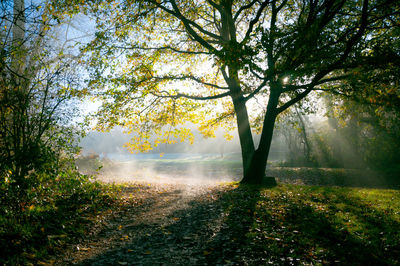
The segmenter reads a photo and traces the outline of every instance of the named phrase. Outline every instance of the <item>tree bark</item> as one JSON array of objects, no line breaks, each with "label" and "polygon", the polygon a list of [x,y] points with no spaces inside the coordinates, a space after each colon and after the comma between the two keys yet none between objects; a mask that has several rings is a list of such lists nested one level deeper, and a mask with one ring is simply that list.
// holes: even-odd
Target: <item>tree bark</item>
[{"label": "tree bark", "polygon": [[249,169],[252,157],[254,153],[255,149],[254,143],[251,131],[248,114],[244,98],[239,96],[238,98],[232,97],[235,111],[237,119],[237,123],[239,139],[241,148],[242,160],[244,175],[248,174],[247,172]]},{"label": "tree bark", "polygon": [[[278,103],[279,94],[271,90],[271,94],[268,103],[267,110],[265,116],[259,145],[257,149],[253,154],[247,169],[244,169],[244,176],[240,183],[260,184],[264,183],[266,167],[272,140],[273,133],[275,121],[278,113],[276,108]],[[272,185],[276,182],[273,180],[271,184]]]},{"label": "tree bark", "polygon": [[14,50],[14,54],[12,58],[12,70],[19,75],[22,75],[25,64],[25,58],[26,58],[24,49],[25,47],[25,35],[26,31],[25,26],[25,5],[24,0],[14,0],[13,5],[13,14],[12,37],[12,49]]}]

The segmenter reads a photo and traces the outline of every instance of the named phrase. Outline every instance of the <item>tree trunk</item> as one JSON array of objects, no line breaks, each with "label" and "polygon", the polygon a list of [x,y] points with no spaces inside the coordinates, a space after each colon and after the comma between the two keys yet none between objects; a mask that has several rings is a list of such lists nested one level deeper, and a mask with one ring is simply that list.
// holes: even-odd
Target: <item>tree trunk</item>
[{"label": "tree trunk", "polygon": [[311,146],[309,142],[309,139],[307,134],[306,127],[304,120],[300,112],[299,112],[297,107],[295,105],[295,110],[297,115],[299,119],[300,125],[302,132],[301,132],[304,142],[304,154],[306,161],[306,163],[310,163],[311,161],[311,155],[310,157],[311,151]]},{"label": "tree trunk", "polygon": [[25,60],[26,58],[24,49],[25,47],[25,30],[26,32],[25,25],[25,7],[24,0],[15,0],[13,4],[13,14],[12,37],[12,48],[14,53],[12,55],[12,69],[16,74],[21,75],[23,74],[23,70],[25,66]]},{"label": "tree trunk", "polygon": [[[265,172],[273,135],[274,126],[277,115],[276,107],[278,103],[279,94],[271,92],[270,98],[268,102],[267,111],[264,119],[262,132],[259,145],[256,151],[254,152],[250,162],[247,169],[244,169],[244,176],[241,183],[260,184],[265,183]],[[276,183],[274,178],[269,178],[274,180],[266,180],[271,185],[275,185]]]},{"label": "tree trunk", "polygon": [[253,154],[255,149],[252,135],[251,131],[247,109],[243,97],[233,98],[234,107],[237,119],[238,132],[241,148],[242,160],[244,175],[246,175],[250,165]]}]

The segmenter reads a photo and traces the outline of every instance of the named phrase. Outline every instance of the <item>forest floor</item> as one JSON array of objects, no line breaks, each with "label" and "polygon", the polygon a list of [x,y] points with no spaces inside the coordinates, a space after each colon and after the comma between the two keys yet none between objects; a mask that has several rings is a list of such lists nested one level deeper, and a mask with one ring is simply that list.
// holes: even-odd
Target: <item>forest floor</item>
[{"label": "forest floor", "polygon": [[343,264],[394,265],[400,263],[400,191],[391,189],[354,188],[330,186],[333,179],[346,185],[348,181],[334,175],[326,180],[322,187],[305,185],[318,178],[318,172],[301,181],[291,178],[292,171],[281,174],[280,181],[294,180],[291,185],[281,183],[275,188],[266,188],[240,185],[236,183],[199,183],[195,184],[175,182],[136,182],[126,183],[121,186],[118,200],[112,208],[97,213],[83,238],[67,245],[58,254],[47,260],[48,264],[63,265],[249,265],[282,264],[286,265]]},{"label": "forest floor", "polygon": [[220,230],[221,222],[225,216],[223,205],[218,200],[223,193],[232,189],[232,186],[206,186],[178,184],[146,183],[131,183],[124,186],[121,190],[121,200],[119,205],[114,209],[108,211],[98,216],[98,222],[90,231],[80,243],[71,246],[63,257],[56,260],[58,264],[101,265],[156,265],[160,264],[175,265],[189,264],[190,265],[207,264],[207,249]]}]

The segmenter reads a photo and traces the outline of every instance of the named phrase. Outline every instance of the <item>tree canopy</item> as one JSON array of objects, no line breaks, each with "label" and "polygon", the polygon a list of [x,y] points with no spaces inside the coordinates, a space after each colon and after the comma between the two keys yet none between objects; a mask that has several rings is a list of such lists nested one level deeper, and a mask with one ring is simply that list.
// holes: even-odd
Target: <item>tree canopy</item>
[{"label": "tree canopy", "polygon": [[[86,48],[90,57],[88,61],[91,71],[91,79],[89,83],[95,94],[103,99],[103,105],[99,113],[99,128],[103,130],[120,124],[136,134],[131,143],[131,148],[145,151],[163,142],[170,143],[175,141],[172,137],[192,140],[193,133],[186,126],[190,123],[197,124],[205,136],[212,136],[217,125],[232,128],[235,119],[242,151],[245,182],[259,183],[264,175],[275,122],[278,115],[306,97],[313,91],[326,91],[338,94],[348,94],[360,90],[360,86],[343,86],[343,80],[356,81],[361,67],[367,64],[373,68],[379,57],[379,44],[399,37],[396,30],[400,6],[392,1],[379,0],[371,1],[322,0],[318,1],[275,0],[261,1],[256,0],[240,1],[227,0],[181,1],[170,0],[110,1],[88,3],[89,9],[96,18],[96,37]],[[252,135],[252,129],[261,132],[260,142],[256,148]]]}]

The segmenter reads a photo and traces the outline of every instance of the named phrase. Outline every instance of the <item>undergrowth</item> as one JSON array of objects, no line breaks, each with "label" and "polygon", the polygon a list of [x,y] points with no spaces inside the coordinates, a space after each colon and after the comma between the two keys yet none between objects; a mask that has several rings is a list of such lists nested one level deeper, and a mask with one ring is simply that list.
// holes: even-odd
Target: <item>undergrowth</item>
[{"label": "undergrowth", "polygon": [[[221,190],[215,198],[214,206],[221,204],[224,213],[219,230],[205,246],[203,254],[208,264],[281,265],[313,265],[330,264],[353,265],[400,265],[400,191],[396,190],[291,185],[279,185],[273,188],[265,188],[234,183],[221,183]],[[122,187],[110,186],[90,181],[88,176],[82,175],[76,176],[76,172],[67,172],[30,192],[31,198],[29,202],[20,201],[16,204],[3,205],[6,196],[1,196],[2,203],[0,211],[0,264],[39,264],[52,255],[60,253],[68,243],[76,243],[95,222],[99,213],[116,207],[118,200],[116,192]],[[1,195],[10,195],[6,188],[2,187]],[[10,206],[19,206],[19,210],[14,209]]]},{"label": "undergrowth", "polygon": [[80,174],[74,170],[67,170],[62,172],[55,178],[43,178],[44,182],[37,186],[26,191],[23,198],[19,197],[13,186],[3,183],[0,190],[0,264],[13,265],[40,264],[42,259],[61,251],[65,245],[83,236],[95,217],[97,212],[109,208],[116,199],[115,191],[118,189],[114,186],[106,185],[90,180],[89,176]]}]

